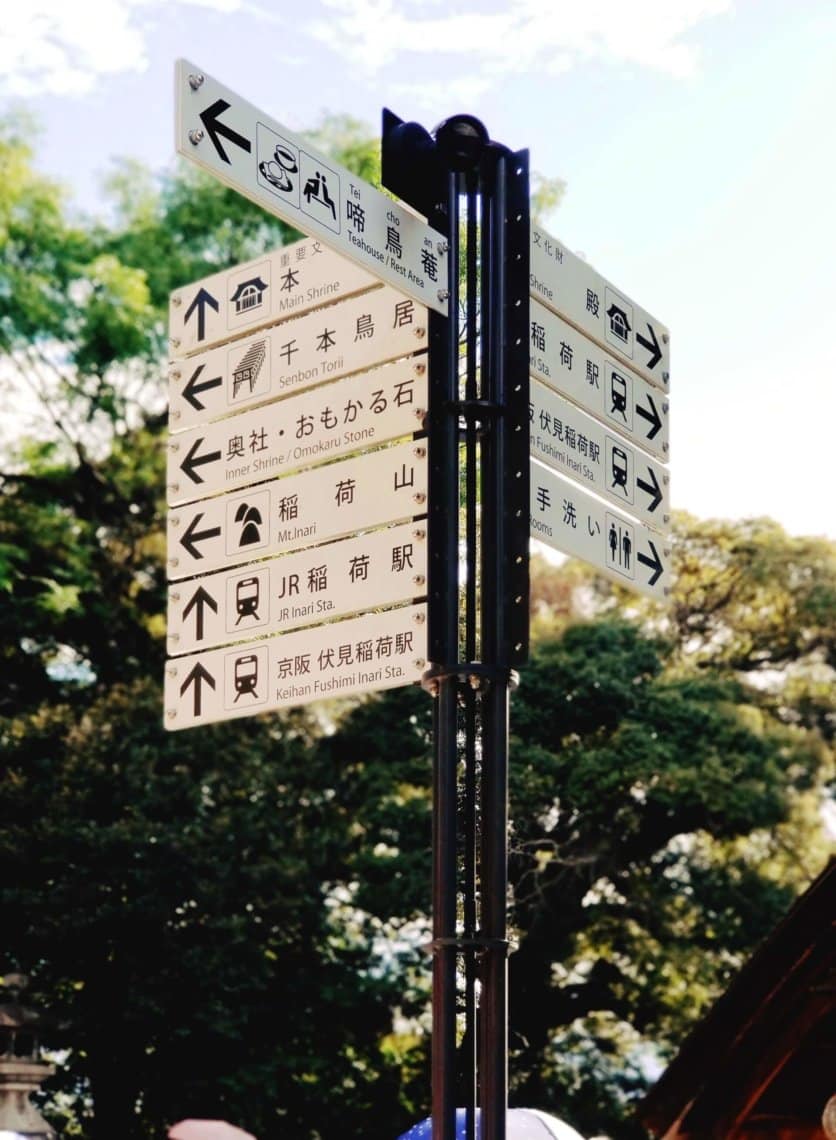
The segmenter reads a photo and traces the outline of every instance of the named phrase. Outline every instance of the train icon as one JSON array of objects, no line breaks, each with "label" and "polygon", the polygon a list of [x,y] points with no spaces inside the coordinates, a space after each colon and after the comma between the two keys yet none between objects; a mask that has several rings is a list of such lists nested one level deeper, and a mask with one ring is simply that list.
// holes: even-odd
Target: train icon
[{"label": "train icon", "polygon": [[610,384],[612,404],[610,415],[617,413],[622,417],[625,423],[627,422],[626,412],[628,395],[626,379],[614,370],[611,370],[610,377]]},{"label": "train icon", "polygon": [[627,492],[628,468],[628,460],[626,452],[619,447],[613,446],[611,457],[612,485],[616,490],[619,487],[624,489],[626,496]]},{"label": "train icon", "polygon": [[254,654],[248,654],[236,659],[234,666],[234,683],[235,693],[234,704],[238,701],[240,697],[246,694],[257,696],[256,689],[258,678],[258,657]]},{"label": "train icon", "polygon": [[237,582],[235,589],[235,608],[237,616],[236,626],[246,617],[253,617],[256,621],[260,620],[258,610],[260,599],[260,580],[256,577],[246,577]]}]

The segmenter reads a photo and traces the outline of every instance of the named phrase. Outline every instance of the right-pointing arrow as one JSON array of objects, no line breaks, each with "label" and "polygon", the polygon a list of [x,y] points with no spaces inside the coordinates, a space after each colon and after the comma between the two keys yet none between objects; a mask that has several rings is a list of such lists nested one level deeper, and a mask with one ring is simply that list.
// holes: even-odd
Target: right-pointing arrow
[{"label": "right-pointing arrow", "polygon": [[647,321],[647,326],[651,339],[649,340],[639,333],[636,334],[636,340],[651,354],[646,365],[648,369],[653,369],[662,357],[662,351],[655,332],[651,324]]},{"label": "right-pointing arrow", "polygon": [[203,640],[204,630],[204,620],[205,606],[217,614],[219,605],[203,586],[199,586],[183,610],[182,617],[184,621],[193,610],[195,611],[196,641]]},{"label": "right-pointing arrow", "polygon": [[193,714],[196,718],[201,715],[202,707],[202,684],[208,684],[213,691],[216,687],[215,680],[201,662],[197,662],[186,677],[180,687],[180,695],[184,695],[189,687],[193,685]]},{"label": "right-pointing arrow", "polygon": [[655,438],[662,426],[662,421],[652,397],[648,392],[647,399],[650,406],[649,411],[640,404],[635,405],[637,414],[647,420],[651,426],[651,430],[646,433],[646,437],[649,441]]},{"label": "right-pointing arrow", "polygon": [[637,477],[636,481],[639,488],[651,497],[651,501],[648,506],[648,510],[653,513],[662,500],[663,494],[653,469],[648,464],[647,469],[652,483],[648,483],[642,479]]},{"label": "right-pointing arrow", "polygon": [[650,586],[654,585],[661,575],[664,569],[663,563],[660,559],[655,546],[651,540],[648,540],[648,545],[651,551],[653,558],[649,558],[640,551],[637,556],[638,561],[652,569],[654,572],[647,582]]}]

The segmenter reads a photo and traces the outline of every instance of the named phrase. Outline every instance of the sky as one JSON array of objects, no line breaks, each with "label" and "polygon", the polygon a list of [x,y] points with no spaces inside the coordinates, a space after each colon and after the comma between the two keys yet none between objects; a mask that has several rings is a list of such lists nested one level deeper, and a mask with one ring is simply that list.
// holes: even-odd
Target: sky
[{"label": "sky", "polygon": [[174,61],[183,56],[296,132],[314,128],[328,112],[349,113],[378,133],[382,106],[431,128],[453,113],[479,116],[495,141],[530,152],[532,170],[567,183],[563,203],[543,221],[549,230],[671,330],[671,497],[673,507],[704,517],[740,518],[769,515],[794,534],[836,534],[831,434],[836,426],[836,262],[834,109],[836,105],[836,7],[831,0],[309,0],[25,0],[0,0],[0,112],[21,103],[34,111],[43,126],[37,165],[67,185],[78,207],[103,209],[101,186],[114,158],[130,155],[160,170],[174,164]]}]

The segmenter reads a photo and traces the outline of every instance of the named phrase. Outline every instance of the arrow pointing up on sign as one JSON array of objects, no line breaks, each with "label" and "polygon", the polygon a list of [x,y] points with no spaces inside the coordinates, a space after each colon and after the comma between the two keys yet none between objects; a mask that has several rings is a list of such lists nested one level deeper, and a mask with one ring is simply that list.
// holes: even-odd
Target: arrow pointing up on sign
[{"label": "arrow pointing up on sign", "polygon": [[184,680],[180,688],[180,695],[184,695],[189,687],[193,685],[193,714],[196,718],[201,715],[202,707],[202,684],[207,683],[213,691],[217,688],[213,677],[201,663],[197,662]]},{"label": "arrow pointing up on sign", "polygon": [[660,559],[653,541],[647,540],[652,554],[652,559],[640,552],[637,555],[638,561],[652,569],[654,572],[647,582],[650,586],[654,585],[661,575],[664,568],[663,564]]},{"label": "arrow pointing up on sign", "polygon": [[205,336],[205,314],[207,306],[211,307],[216,313],[219,312],[219,304],[212,294],[208,292],[205,288],[201,287],[191,304],[184,315],[184,325],[188,322],[193,312],[197,309],[198,319],[198,325],[197,340],[203,340]]},{"label": "arrow pointing up on sign", "polygon": [[203,640],[204,630],[204,615],[206,605],[217,614],[219,605],[203,586],[200,586],[183,609],[182,618],[186,619],[193,609],[195,611],[196,641]]},{"label": "arrow pointing up on sign", "polygon": [[205,410],[205,405],[196,397],[201,393],[212,389],[221,385],[223,381],[221,376],[197,382],[206,365],[200,365],[189,379],[182,392],[183,398],[197,411]]},{"label": "arrow pointing up on sign", "polygon": [[220,460],[222,456],[221,451],[214,451],[198,456],[197,452],[200,446],[204,441],[204,437],[199,437],[193,443],[187,455],[180,464],[180,468],[194,483],[199,484],[205,482],[196,469],[200,466]]},{"label": "arrow pointing up on sign", "polygon": [[648,321],[647,326],[650,334],[651,340],[647,339],[639,333],[636,334],[636,339],[651,355],[646,365],[648,369],[653,369],[661,359],[662,353],[655,331]]},{"label": "arrow pointing up on sign", "polygon": [[219,122],[219,118],[231,105],[222,98],[217,100],[209,107],[200,114],[200,118],[220,158],[226,163],[231,165],[230,159],[219,140],[219,136],[223,137],[249,154],[252,148],[250,140],[240,134],[224,123]]}]

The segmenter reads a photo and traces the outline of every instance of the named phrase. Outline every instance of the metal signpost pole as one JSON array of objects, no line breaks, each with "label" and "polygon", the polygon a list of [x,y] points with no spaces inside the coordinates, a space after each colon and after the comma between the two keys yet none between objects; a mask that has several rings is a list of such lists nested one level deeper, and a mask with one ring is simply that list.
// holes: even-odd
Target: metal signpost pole
[{"label": "metal signpost pole", "polygon": [[[479,1135],[486,1140],[505,1139],[507,1100],[507,940],[506,936],[508,693],[528,648],[528,292],[529,230],[527,157],[490,142],[482,124],[468,115],[446,120],[433,139],[416,124],[406,124],[384,111],[383,176],[385,184],[446,230],[450,245],[448,317],[430,317],[429,457],[430,471],[428,657],[432,663],[424,684],[436,698],[433,821],[433,1136],[438,1140],[454,1140],[456,1100],[464,1107],[466,1140],[475,1138],[477,1095],[480,1114]],[[462,978],[461,1004],[456,984]]]}]

